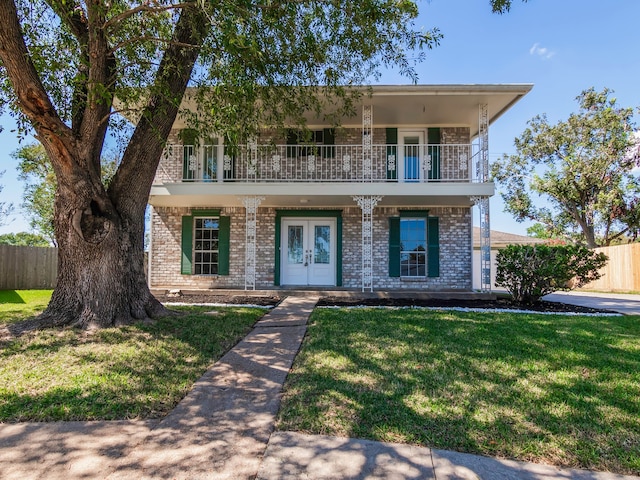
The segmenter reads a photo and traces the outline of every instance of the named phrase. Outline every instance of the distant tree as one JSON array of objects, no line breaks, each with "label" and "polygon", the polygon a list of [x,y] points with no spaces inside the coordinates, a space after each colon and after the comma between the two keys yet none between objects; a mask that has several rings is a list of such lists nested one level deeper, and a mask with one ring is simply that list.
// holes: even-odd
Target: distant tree
[{"label": "distant tree", "polygon": [[48,247],[52,245],[44,236],[37,234],[25,232],[20,232],[18,233],[9,233],[0,235],[0,244],[4,244],[18,246]]},{"label": "distant tree", "polygon": [[[7,219],[13,209],[13,204],[5,202],[0,202],[0,226],[7,224]],[[0,171],[0,179],[4,175],[5,171]],[[4,187],[3,185],[0,185],[0,194]]]},{"label": "distant tree", "polygon": [[531,226],[526,228],[527,236],[535,238],[544,239],[549,239],[555,237],[549,230],[546,226],[540,223],[536,223]]},{"label": "distant tree", "polygon": [[18,167],[19,179],[26,183],[23,195],[22,207],[30,218],[30,227],[55,244],[55,236],[53,220],[53,210],[55,195],[56,181],[54,172],[44,149],[40,144],[34,143],[22,147],[11,154],[13,158],[19,161]]},{"label": "distant tree", "polygon": [[[54,203],[57,184],[56,177],[50,161],[42,145],[38,143],[30,143],[20,148],[11,154],[13,158],[19,161],[18,167],[19,179],[26,183],[23,198],[22,206],[30,218],[30,226],[56,246],[54,223]],[[101,171],[103,182],[107,185],[111,180],[117,167],[116,160],[102,160]]]},{"label": "distant tree", "polygon": [[[529,126],[515,142],[517,154],[504,157],[492,165],[492,175],[499,185],[508,212],[514,215],[517,221],[533,220],[542,224],[545,232],[551,236],[561,236],[586,243],[589,248],[606,245],[624,236],[636,238],[640,230],[640,178],[631,171],[640,164],[637,153],[637,139],[634,135],[633,108],[620,108],[608,89],[598,92],[592,88],[582,92],[577,98],[580,108],[565,121],[550,126],[545,115],[536,116],[528,122]],[[540,207],[536,195],[550,202],[550,207]]]}]

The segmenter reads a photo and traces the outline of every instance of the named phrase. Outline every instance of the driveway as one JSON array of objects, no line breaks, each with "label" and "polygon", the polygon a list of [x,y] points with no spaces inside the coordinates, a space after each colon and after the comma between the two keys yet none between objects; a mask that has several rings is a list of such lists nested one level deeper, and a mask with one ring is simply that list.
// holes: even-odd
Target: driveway
[{"label": "driveway", "polygon": [[613,311],[627,315],[640,315],[640,295],[607,293],[579,292],[571,291],[573,292],[563,292],[550,294],[544,297],[543,300],[558,302],[600,309],[604,309]]}]

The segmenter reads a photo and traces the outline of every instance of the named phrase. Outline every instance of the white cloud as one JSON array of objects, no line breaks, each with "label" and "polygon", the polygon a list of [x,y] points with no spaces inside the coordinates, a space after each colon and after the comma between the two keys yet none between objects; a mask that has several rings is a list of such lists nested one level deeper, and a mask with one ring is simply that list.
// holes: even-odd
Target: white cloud
[{"label": "white cloud", "polygon": [[555,51],[552,51],[545,47],[542,47],[539,43],[535,43],[530,49],[529,52],[531,55],[535,55],[540,57],[544,59],[549,59],[553,57],[556,53]]}]

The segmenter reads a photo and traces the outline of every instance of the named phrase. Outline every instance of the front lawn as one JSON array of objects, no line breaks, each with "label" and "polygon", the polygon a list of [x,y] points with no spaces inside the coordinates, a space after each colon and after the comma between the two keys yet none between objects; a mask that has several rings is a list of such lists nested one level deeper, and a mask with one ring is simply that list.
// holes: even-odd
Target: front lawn
[{"label": "front lawn", "polygon": [[35,316],[45,309],[52,295],[53,290],[0,290],[0,325],[12,323]]},{"label": "front lawn", "polygon": [[[48,329],[26,334],[18,338],[0,343],[0,421],[33,421],[123,419],[160,417],[168,413],[187,392],[208,367],[247,334],[255,322],[265,313],[265,309],[233,307],[178,307],[179,315],[161,319],[150,325],[137,325],[86,332],[75,329]],[[2,321],[7,323],[12,321],[6,313]]]},{"label": "front lawn", "polygon": [[562,466],[640,475],[640,316],[601,317],[492,313],[439,312],[415,309],[316,309],[311,318],[308,334],[288,378],[278,421],[278,429],[406,443]]}]

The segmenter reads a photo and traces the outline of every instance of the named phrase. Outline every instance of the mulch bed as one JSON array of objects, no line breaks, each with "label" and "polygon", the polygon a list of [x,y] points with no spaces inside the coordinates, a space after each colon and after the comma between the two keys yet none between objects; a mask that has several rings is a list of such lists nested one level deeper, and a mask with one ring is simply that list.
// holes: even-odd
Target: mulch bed
[{"label": "mulch bed", "polygon": [[414,307],[455,308],[502,309],[529,310],[539,312],[568,313],[614,313],[610,311],[555,302],[542,301],[531,304],[522,305],[505,298],[498,298],[494,300],[468,299],[422,299],[400,298],[377,298],[353,299],[334,297],[325,297],[318,302],[318,306],[375,306]]},{"label": "mulch bed", "polygon": [[194,295],[190,294],[180,295],[163,294],[165,295],[154,295],[161,303],[187,303],[191,304],[204,303],[212,303],[239,305],[275,306],[285,297],[275,296],[264,296],[220,295],[212,295],[200,294]]},{"label": "mulch bed", "polygon": [[[524,306],[505,298],[500,298],[493,300],[463,299],[449,299],[375,298],[324,297],[318,301],[318,306],[355,306],[426,307],[497,309],[524,309],[539,312],[572,313],[614,313],[609,311],[555,302],[542,301]],[[265,306],[275,306],[285,297],[277,296],[207,295],[206,294],[194,295],[189,294],[176,296],[164,294],[155,297],[163,303],[198,303],[247,304]]]}]

